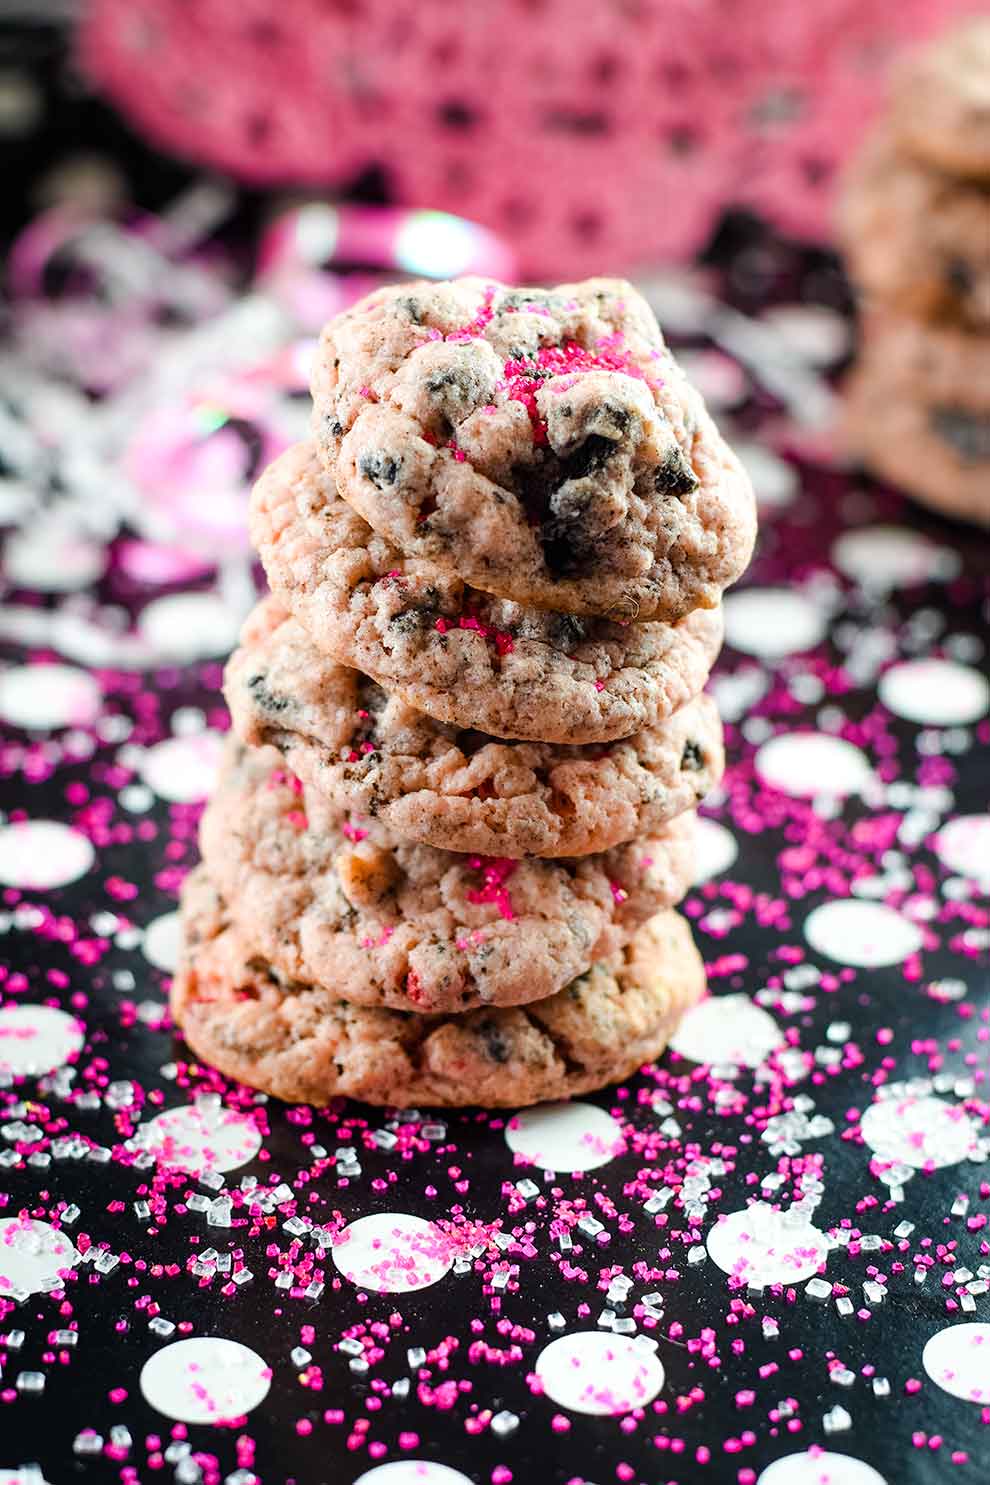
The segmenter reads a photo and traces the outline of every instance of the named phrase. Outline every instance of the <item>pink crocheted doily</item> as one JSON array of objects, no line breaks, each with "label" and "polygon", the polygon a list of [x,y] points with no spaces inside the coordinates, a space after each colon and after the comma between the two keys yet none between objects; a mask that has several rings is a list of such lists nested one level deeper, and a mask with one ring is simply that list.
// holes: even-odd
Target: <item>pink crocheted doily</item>
[{"label": "pink crocheted doily", "polygon": [[833,177],[883,99],[883,72],[896,50],[985,5],[982,0],[663,0],[290,0],[90,0],[78,36],[83,69],[158,146],[256,183],[343,186],[370,167],[380,168],[396,203],[449,209],[490,226],[513,243],[527,274],[574,275],[690,256],[702,245],[726,206],[748,206],[800,237],[827,239]]}]

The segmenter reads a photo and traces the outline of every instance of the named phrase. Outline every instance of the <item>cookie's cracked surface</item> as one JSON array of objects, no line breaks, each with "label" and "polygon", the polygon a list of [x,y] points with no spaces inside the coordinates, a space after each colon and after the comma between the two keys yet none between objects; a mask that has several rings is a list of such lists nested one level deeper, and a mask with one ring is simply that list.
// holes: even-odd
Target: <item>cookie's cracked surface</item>
[{"label": "cookie's cracked surface", "polygon": [[283,975],[323,986],[354,1003],[450,1013],[485,1004],[522,1004],[553,994],[599,959],[613,955],[651,915],[678,902],[692,879],[693,814],[682,815],[652,837],[589,856],[556,860],[503,858],[447,852],[399,841],[377,822],[348,815],[286,771],[277,752],[269,748],[246,750],[234,743],[200,827],[204,863],[254,948]]},{"label": "cookie's cracked surface", "polygon": [[369,524],[408,557],[425,560],[481,590],[538,608],[623,619],[679,619],[696,607],[714,607],[749,560],[755,534],[755,507],[750,483],[664,343],[651,311],[632,286],[620,280],[596,279],[546,290],[511,290],[478,278],[446,283],[417,282],[378,290],[334,320],[323,331],[313,376],[314,428],[319,450],[342,495]]},{"label": "cookie's cracked surface", "polygon": [[341,809],[375,817],[400,838],[451,850],[501,856],[570,856],[599,851],[657,830],[682,811],[693,809],[720,778],[724,762],[717,709],[709,697],[697,697],[669,718],[616,743],[577,745],[502,741],[436,721],[354,669],[333,662],[315,648],[302,626],[269,598],[253,611],[226,671],[225,692],[237,735],[247,746],[275,745],[289,768]]},{"label": "cookie's cracked surface", "polygon": [[472,589],[427,563],[408,559],[376,533],[342,500],[309,444],[286,450],[257,483],[251,501],[251,534],[275,595],[302,623],[320,650],[399,692],[412,706],[442,721],[501,737],[577,743],[625,737],[677,710],[702,689],[722,640],[721,610],[697,610],[675,625],[658,622],[628,624],[528,608]]}]

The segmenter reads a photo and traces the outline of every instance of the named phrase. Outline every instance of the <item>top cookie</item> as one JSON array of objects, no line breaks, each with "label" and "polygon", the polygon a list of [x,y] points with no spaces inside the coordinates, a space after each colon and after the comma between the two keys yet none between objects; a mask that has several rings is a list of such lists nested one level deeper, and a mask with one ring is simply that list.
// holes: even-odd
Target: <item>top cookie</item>
[{"label": "top cookie", "polygon": [[901,67],[892,92],[891,115],[894,128],[906,147],[923,159],[948,173],[980,179],[990,179],[990,18],[979,17],[950,30],[935,43],[916,52]]},{"label": "top cookie", "polygon": [[325,327],[313,373],[314,425],[319,450],[342,495],[367,522],[409,557],[424,559],[479,589],[538,608],[624,619],[678,619],[696,607],[714,607],[748,562],[755,535],[755,506],[750,483],[669,352],[646,302],[623,280],[598,279],[548,290],[507,288],[479,278],[446,283],[414,283],[378,290]]}]

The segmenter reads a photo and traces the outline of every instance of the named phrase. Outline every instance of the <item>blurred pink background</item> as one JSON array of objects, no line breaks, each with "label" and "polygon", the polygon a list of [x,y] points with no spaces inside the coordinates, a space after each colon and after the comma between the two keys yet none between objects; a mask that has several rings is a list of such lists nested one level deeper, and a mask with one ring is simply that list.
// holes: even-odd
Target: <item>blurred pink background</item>
[{"label": "blurred pink background", "polygon": [[899,49],[986,5],[984,0],[575,0],[489,0],[485,4],[424,0],[90,0],[77,43],[84,73],[160,148],[259,185],[345,186],[366,170],[379,172],[391,201],[454,211],[497,230],[516,248],[524,274],[568,276],[688,258],[703,245],[726,206],[749,208],[785,232],[816,241],[828,241],[834,177],[883,99],[884,72]]}]

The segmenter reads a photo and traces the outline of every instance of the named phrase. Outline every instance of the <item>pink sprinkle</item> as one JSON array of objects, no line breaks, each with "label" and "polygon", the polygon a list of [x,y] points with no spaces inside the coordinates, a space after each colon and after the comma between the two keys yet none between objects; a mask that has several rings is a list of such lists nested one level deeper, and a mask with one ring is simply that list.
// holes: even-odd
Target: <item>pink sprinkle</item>
[{"label": "pink sprinkle", "polygon": [[502,918],[510,922],[515,916],[510,895],[504,884],[517,869],[519,862],[512,858],[492,858],[473,856],[468,859],[469,868],[483,872],[483,887],[468,891],[468,900],[475,905],[490,903],[496,905]]},{"label": "pink sprinkle", "polygon": [[573,340],[558,346],[545,346],[540,349],[534,362],[529,359],[508,360],[504,365],[504,389],[509,399],[521,402],[529,414],[534,445],[547,444],[546,426],[537,404],[537,393],[549,378],[599,369],[618,371],[645,381],[643,371],[626,356],[616,354],[602,342],[598,350],[590,350]]}]

